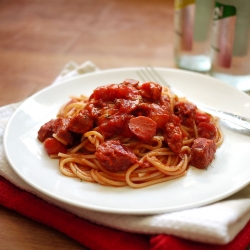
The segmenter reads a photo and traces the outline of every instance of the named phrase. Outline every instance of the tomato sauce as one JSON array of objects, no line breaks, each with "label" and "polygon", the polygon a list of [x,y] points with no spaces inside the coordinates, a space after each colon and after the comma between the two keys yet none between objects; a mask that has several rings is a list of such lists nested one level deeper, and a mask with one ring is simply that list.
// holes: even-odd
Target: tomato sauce
[{"label": "tomato sauce", "polygon": [[[134,139],[144,143],[150,142],[155,135],[163,135],[165,146],[170,148],[174,153],[181,156],[181,149],[183,145],[183,141],[186,135],[183,133],[182,126],[193,128],[196,124],[198,132],[198,136],[204,139],[194,142],[192,154],[193,160],[191,161],[195,166],[200,168],[208,165],[213,157],[215,152],[213,143],[210,142],[214,140],[216,133],[216,129],[215,125],[211,123],[209,115],[202,113],[197,110],[196,106],[191,103],[183,101],[177,101],[174,106],[174,110],[171,110],[170,99],[167,95],[162,95],[162,86],[153,82],[145,82],[141,84],[137,81],[132,79],[127,79],[119,84],[112,84],[96,88],[91,95],[86,103],[85,107],[76,116],[69,118],[59,117],[48,122],[43,125],[38,132],[38,138],[41,142],[45,142],[47,138],[52,138],[54,134],[65,142],[68,149],[80,142],[81,135],[91,130],[99,131],[106,140],[111,140],[111,142],[106,142],[97,149],[96,156],[100,161],[105,162],[107,168],[115,171],[124,169],[123,165],[129,165],[135,162],[136,156],[117,142],[112,141],[113,136],[121,136]],[[49,155],[50,152],[57,153],[65,150],[65,145],[64,147],[52,141],[47,142],[45,147]],[[121,155],[120,159],[115,158],[114,154]],[[200,146],[204,147],[202,151],[197,150]],[[202,156],[205,159],[201,160]]]}]

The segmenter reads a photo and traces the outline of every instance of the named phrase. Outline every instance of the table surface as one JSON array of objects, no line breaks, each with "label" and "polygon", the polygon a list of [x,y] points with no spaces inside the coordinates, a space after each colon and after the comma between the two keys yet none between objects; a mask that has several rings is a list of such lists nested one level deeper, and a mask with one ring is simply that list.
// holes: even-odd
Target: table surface
[{"label": "table surface", "polygon": [[[74,61],[79,64],[89,60],[93,62],[101,69],[150,65],[157,67],[175,67],[173,51],[173,20],[174,0],[87,0],[58,0],[54,1],[48,0],[0,0],[0,67],[1,71],[0,78],[0,106],[20,101],[26,98],[52,83],[67,62]],[[31,220],[19,214],[0,206],[0,225],[1,249],[41,249],[45,250],[64,249],[87,249],[60,232]]]},{"label": "table surface", "polygon": [[[79,64],[89,60],[93,62],[101,69],[149,65],[165,67],[175,67],[173,56],[173,16],[174,0],[111,0],[107,1],[103,0],[59,0],[55,1],[47,0],[0,0],[0,67],[1,71],[0,78],[0,106],[20,101],[52,83],[67,62],[74,61]],[[45,250],[64,249],[85,249],[84,247],[63,234],[55,230],[31,220],[19,214],[0,206],[0,232],[2,249],[41,249]]]}]

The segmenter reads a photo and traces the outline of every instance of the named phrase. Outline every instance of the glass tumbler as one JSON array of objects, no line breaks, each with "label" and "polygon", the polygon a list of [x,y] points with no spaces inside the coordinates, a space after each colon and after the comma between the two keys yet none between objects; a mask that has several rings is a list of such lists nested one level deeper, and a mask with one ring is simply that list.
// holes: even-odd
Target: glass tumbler
[{"label": "glass tumbler", "polygon": [[211,50],[212,52],[212,66],[210,74],[215,77],[225,82],[226,82],[240,90],[245,91],[250,91],[250,0],[216,0],[214,10],[214,14]]},{"label": "glass tumbler", "polygon": [[174,51],[175,61],[178,67],[184,69],[200,72],[208,72],[211,68],[211,62],[210,51],[211,41],[212,25],[214,4],[214,0],[175,0],[174,32],[175,33],[174,46]]}]

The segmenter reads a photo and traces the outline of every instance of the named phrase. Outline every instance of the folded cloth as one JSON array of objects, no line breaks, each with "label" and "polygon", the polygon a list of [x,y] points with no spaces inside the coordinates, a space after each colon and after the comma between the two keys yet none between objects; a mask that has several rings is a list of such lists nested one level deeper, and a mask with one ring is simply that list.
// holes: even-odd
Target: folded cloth
[{"label": "folded cloth", "polygon": [[[52,199],[40,193],[22,180],[12,169],[9,165],[5,157],[3,150],[3,135],[5,127],[10,117],[19,104],[13,104],[0,108],[0,175],[5,178],[0,178],[1,189],[0,196],[0,204],[17,211],[28,217],[46,224],[59,230],[92,249],[123,249],[119,245],[124,244],[124,249],[148,249],[150,246],[149,238],[151,237],[151,248],[155,250],[173,249],[190,249],[196,246],[205,247],[205,243],[213,244],[208,247],[216,249],[245,249],[250,242],[250,185],[234,195],[224,200],[208,206],[170,213],[151,215],[126,215],[108,214],[74,207]],[[59,84],[62,80],[99,69],[91,62],[86,62],[80,66],[73,62],[69,62],[53,84]],[[107,239],[114,239],[112,243],[107,243]],[[68,223],[73,227],[68,231]],[[238,248],[230,248],[236,245],[237,243]],[[19,198],[23,196],[24,199]]]}]

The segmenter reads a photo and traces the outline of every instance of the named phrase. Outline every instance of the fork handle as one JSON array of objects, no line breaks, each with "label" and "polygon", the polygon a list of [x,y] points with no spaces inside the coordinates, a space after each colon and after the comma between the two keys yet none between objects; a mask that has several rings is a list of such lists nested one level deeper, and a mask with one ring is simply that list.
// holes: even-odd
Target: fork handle
[{"label": "fork handle", "polygon": [[198,108],[204,111],[212,114],[224,120],[231,122],[244,128],[250,130],[250,118],[245,117],[231,113],[228,112],[215,110],[211,108],[206,107],[202,105],[197,105]]}]

